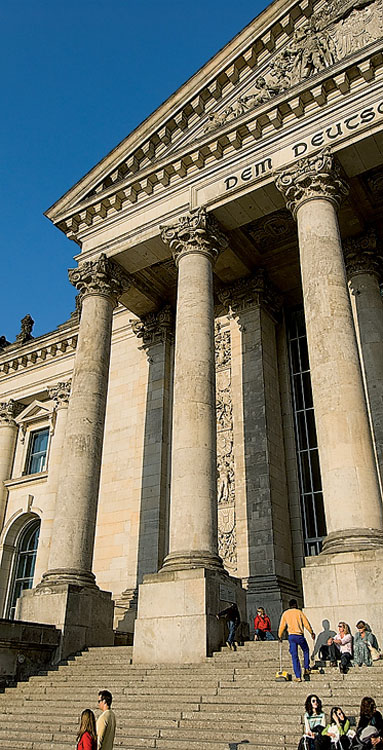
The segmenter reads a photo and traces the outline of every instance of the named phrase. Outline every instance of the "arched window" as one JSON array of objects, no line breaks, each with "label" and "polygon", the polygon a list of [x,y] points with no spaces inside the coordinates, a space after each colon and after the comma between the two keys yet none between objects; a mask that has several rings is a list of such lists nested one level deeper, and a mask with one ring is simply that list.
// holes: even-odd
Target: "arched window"
[{"label": "arched window", "polygon": [[32,588],[36,557],[40,530],[40,519],[33,519],[25,528],[21,534],[17,550],[14,571],[15,570],[10,601],[8,618],[12,619],[14,618],[16,603],[23,590]]}]

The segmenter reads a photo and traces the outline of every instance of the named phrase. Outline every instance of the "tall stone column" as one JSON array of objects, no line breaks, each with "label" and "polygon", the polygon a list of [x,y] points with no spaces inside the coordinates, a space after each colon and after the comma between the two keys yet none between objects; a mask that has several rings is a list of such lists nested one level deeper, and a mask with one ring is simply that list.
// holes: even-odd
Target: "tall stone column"
[{"label": "tall stone column", "polygon": [[344,244],[344,251],[351,303],[366,387],[370,418],[374,435],[378,466],[380,474],[381,486],[383,485],[383,301],[380,290],[380,282],[383,271],[383,263],[382,250],[378,248],[376,232],[373,228],[362,235],[346,240]]},{"label": "tall stone column", "polygon": [[7,490],[4,486],[4,481],[10,479],[18,430],[18,426],[15,419],[25,406],[19,404],[12,399],[5,402],[0,402],[0,533],[3,527],[6,507]]},{"label": "tall stone column", "polygon": [[[178,270],[174,383],[169,541],[169,552],[157,577],[147,576],[140,588],[134,647],[135,662],[152,661],[178,662],[203,660],[219,642],[220,634],[215,616],[225,595],[235,601],[237,585],[224,571],[221,559],[218,555],[216,438],[213,264],[219,252],[228,244],[216,221],[201,208],[183,217],[175,225],[162,228],[162,238],[171,248]],[[219,589],[224,580],[227,589]]]},{"label": "tall stone column", "polygon": [[214,311],[212,266],[221,249],[228,243],[214,221],[201,211],[175,226],[163,230],[162,237],[171,247],[178,270],[174,387],[169,552],[164,564],[164,568],[205,567],[222,567],[222,562],[218,555],[216,485],[216,432]]},{"label": "tall stone column", "polygon": [[282,297],[268,280],[262,269],[251,277],[241,279],[232,286],[219,290],[219,298],[232,317],[233,367],[232,371],[234,452],[236,484],[237,552],[237,570],[247,591],[247,607],[251,628],[258,605],[262,602],[276,628],[281,612],[292,597],[298,595],[294,576],[281,410],[279,387],[276,330],[282,304]]},{"label": "tall stone column", "polygon": [[[52,622],[68,631],[64,652],[71,653],[79,643],[99,645],[111,636],[112,605],[109,594],[98,589],[92,569],[105,417],[111,344],[112,316],[117,300],[129,283],[127,276],[117,264],[102,255],[98,260],[80,263],[78,268],[69,271],[69,278],[81,294],[81,315],[62,459],[48,570],[35,591],[35,600],[40,599],[38,608],[41,622]],[[33,590],[20,597],[21,606],[17,616],[24,619],[36,619],[36,607],[29,605],[34,595]],[[55,594],[60,598],[56,608],[49,601]],[[76,602],[81,591],[81,604]]]},{"label": "tall stone column", "polygon": [[[329,150],[325,149],[318,155],[301,160],[277,176],[276,183],[297,220],[302,283],[313,396],[328,535],[324,541],[322,555],[307,560],[303,576],[306,606],[323,610],[318,616],[322,619],[332,599],[334,616],[352,620],[356,612],[341,608],[352,601],[359,607],[366,599],[366,592],[362,593],[365,573],[375,580],[376,575],[368,564],[364,575],[361,567],[356,575],[355,561],[360,557],[366,563],[369,551],[376,549],[375,555],[381,556],[383,550],[382,507],[357,345],[345,272],[337,215],[342,196],[347,195],[347,187]],[[342,564],[346,565],[341,574],[337,567]]]},{"label": "tall stone column", "polygon": [[64,446],[71,384],[71,380],[64,382],[59,382],[47,389],[49,399],[54,402],[53,427],[53,433],[50,443],[48,462],[48,473],[44,512],[42,516],[34,579],[39,582],[42,575],[48,568],[49,553],[52,542],[52,531],[55,515],[57,491],[58,493],[62,455]]}]

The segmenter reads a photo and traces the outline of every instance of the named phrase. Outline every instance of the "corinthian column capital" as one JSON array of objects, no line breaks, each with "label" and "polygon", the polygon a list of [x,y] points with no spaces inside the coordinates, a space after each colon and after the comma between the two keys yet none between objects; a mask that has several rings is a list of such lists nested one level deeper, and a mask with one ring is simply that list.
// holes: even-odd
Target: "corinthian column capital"
[{"label": "corinthian column capital", "polygon": [[359,273],[369,273],[380,277],[383,267],[383,258],[382,253],[378,247],[376,232],[374,228],[370,228],[363,234],[345,240],[343,244],[343,248],[347,273],[349,278],[354,276]]},{"label": "corinthian column capital", "polygon": [[71,380],[64,382],[59,382],[55,385],[48,388],[47,390],[49,398],[54,401],[56,410],[58,409],[67,407],[69,403],[70,392],[71,388]]},{"label": "corinthian column capital", "polygon": [[161,227],[161,237],[164,242],[170,246],[176,265],[178,265],[180,258],[188,254],[194,253],[204,254],[214,263],[220,252],[228,246],[228,241],[215,218],[211,215],[207,213],[205,209],[201,208],[181,217],[175,224]]},{"label": "corinthian column capital", "polygon": [[264,269],[259,269],[254,275],[240,279],[230,286],[221,288],[217,293],[220,301],[225,308],[234,315],[237,315],[249,308],[263,306],[273,317],[277,317],[281,309],[283,302],[283,297],[270,282]]},{"label": "corinthian column capital", "polygon": [[142,348],[146,349],[156,344],[166,341],[173,341],[174,337],[174,317],[172,309],[170,305],[166,305],[159,311],[154,313],[150,313],[144,316],[139,320],[132,320],[132,329],[137,338],[142,339]]},{"label": "corinthian column capital", "polygon": [[110,297],[116,305],[122,293],[128,289],[130,285],[130,277],[119,265],[112,260],[108,259],[105,254],[101,254],[97,260],[93,261],[85,261],[79,264],[77,268],[68,270],[69,280],[80,291],[80,302],[86,295],[100,295]]},{"label": "corinthian column capital", "polygon": [[15,419],[21,412],[25,407],[25,406],[17,402],[12,399],[8,399],[10,400],[4,402],[0,402],[0,426],[17,426]]},{"label": "corinthian column capital", "polygon": [[284,196],[287,207],[292,213],[295,219],[298,208],[307,201],[315,199],[324,199],[330,201],[338,209],[342,200],[348,193],[348,186],[341,176],[339,165],[334,159],[329,148],[325,148],[318,154],[300,159],[289,168],[276,172],[275,185]]}]

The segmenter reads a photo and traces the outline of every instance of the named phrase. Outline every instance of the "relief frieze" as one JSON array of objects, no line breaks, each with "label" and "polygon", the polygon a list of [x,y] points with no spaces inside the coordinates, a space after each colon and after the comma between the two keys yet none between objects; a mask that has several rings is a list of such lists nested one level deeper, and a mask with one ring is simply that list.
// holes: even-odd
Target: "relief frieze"
[{"label": "relief frieze", "polygon": [[235,482],[233,432],[232,409],[231,358],[231,340],[229,327],[217,322],[215,328],[216,391],[217,441],[217,492],[218,514],[218,543],[219,553],[227,570],[235,574],[237,557],[236,546],[235,495]]},{"label": "relief frieze", "polygon": [[252,89],[223,110],[209,113],[204,132],[209,132],[241,116],[247,111],[267,102],[296,85],[331,66],[383,37],[383,0],[330,0],[310,17],[294,34],[290,42],[274,56],[270,63],[268,70],[256,79]]}]

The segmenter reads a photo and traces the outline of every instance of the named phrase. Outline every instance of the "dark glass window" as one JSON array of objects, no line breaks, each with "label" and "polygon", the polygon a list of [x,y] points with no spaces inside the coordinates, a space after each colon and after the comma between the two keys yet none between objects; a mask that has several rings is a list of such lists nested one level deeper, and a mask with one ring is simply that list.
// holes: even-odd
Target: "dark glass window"
[{"label": "dark glass window", "polygon": [[15,566],[15,572],[9,609],[9,618],[13,620],[17,600],[24,589],[29,589],[32,587],[40,529],[40,520],[37,519],[30,522],[21,535],[17,551]]},{"label": "dark glass window", "polygon": [[295,427],[301,503],[302,520],[304,535],[305,552],[306,556],[316,555],[321,551],[322,541],[326,531],[319,460],[311,386],[309,359],[303,310],[297,310],[291,314],[288,327],[289,348]]},{"label": "dark glass window", "polygon": [[33,474],[41,472],[45,469],[49,434],[49,429],[45,428],[31,433],[29,445],[28,455],[25,473],[28,474]]}]

